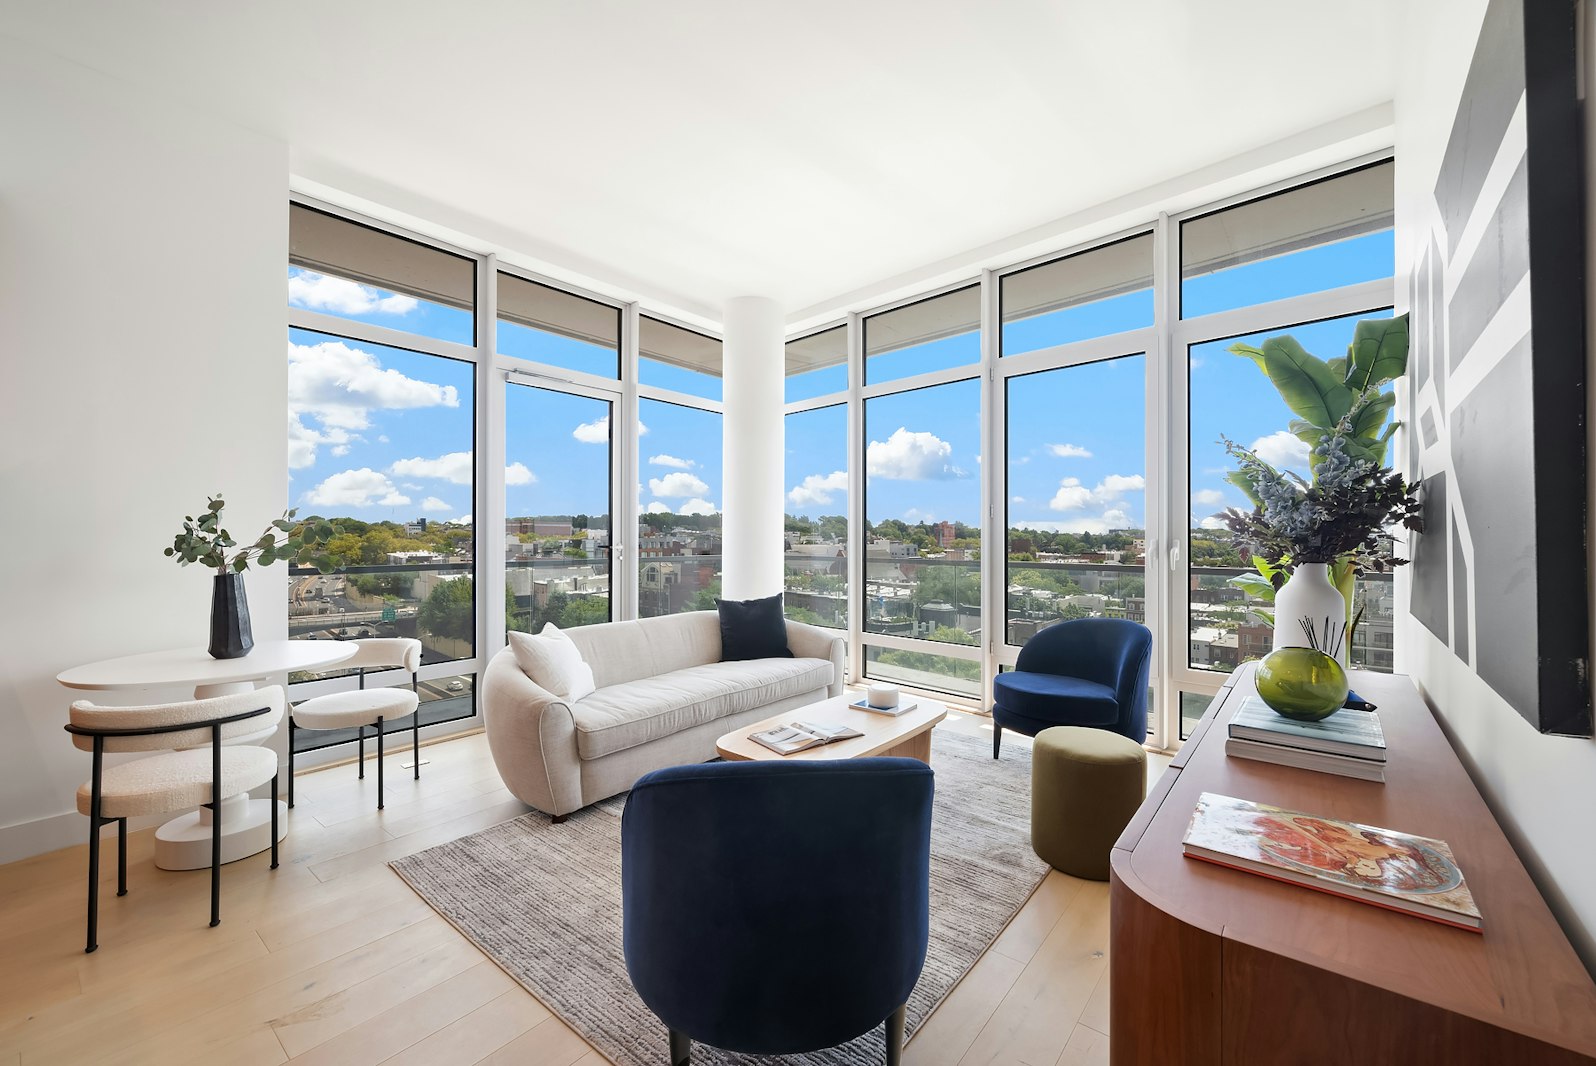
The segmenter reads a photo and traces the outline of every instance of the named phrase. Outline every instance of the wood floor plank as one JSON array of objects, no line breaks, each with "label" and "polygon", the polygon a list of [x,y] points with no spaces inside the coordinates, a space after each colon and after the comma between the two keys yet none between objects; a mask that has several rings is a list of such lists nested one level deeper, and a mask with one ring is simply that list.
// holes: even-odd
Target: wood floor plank
[{"label": "wood floor plank", "polygon": [[472,1066],[552,1016],[541,1004],[518,988],[502,995],[385,1061],[388,1066]]},{"label": "wood floor plank", "polygon": [[380,1014],[394,1001],[409,999],[473,967],[482,961],[481,953],[462,937],[456,935],[397,967],[389,968],[349,987],[270,1020],[270,1024],[288,1057],[303,1053]]},{"label": "wood floor plank", "polygon": [[1057,1060],[1055,1066],[1109,1066],[1109,1041],[1106,1035],[1084,1025],[1078,1025]]},{"label": "wood floor plank", "polygon": [[1099,981],[1082,1013],[1080,1022],[1101,1033],[1107,1034],[1110,1026],[1109,999],[1111,982],[1106,971]]},{"label": "wood floor plank", "polygon": [[479,1060],[481,1066],[568,1066],[591,1055],[598,1055],[581,1037],[556,1017],[551,1016],[494,1052]]},{"label": "wood floor plank", "polygon": [[1029,962],[1071,902],[1075,899],[1086,882],[1052,870],[1033,894],[995,941],[991,949],[1023,963]]},{"label": "wood floor plank", "polygon": [[1016,1062],[1034,1066],[1057,1061],[1097,984],[1107,968],[1108,928],[1107,884],[1086,883],[1038,950],[1036,959],[1026,967],[961,1060],[962,1066],[1005,1066]]},{"label": "wood floor plank", "polygon": [[914,1035],[905,1049],[904,1060],[907,1066],[956,1066],[1025,968],[1025,964],[995,951],[988,951],[973,967]]},{"label": "wood floor plank", "polygon": [[530,810],[526,805],[512,798],[460,817],[400,837],[387,840],[356,852],[351,852],[312,866],[311,871],[325,883],[374,863],[386,863],[516,817]]},{"label": "wood floor plank", "polygon": [[423,993],[397,1003],[382,1013],[291,1059],[296,1066],[374,1066],[456,1021],[501,995],[516,989],[515,982],[490,961],[484,960]]}]

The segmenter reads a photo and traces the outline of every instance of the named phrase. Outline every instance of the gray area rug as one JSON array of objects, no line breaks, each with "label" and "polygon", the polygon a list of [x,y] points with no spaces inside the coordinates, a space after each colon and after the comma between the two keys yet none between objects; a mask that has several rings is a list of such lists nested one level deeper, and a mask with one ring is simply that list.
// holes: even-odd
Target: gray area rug
[{"label": "gray area rug", "polygon": [[[531,814],[395,861],[390,865],[421,897],[599,1051],[620,1066],[656,1066],[669,1062],[665,1029],[636,995],[626,972],[622,950],[620,826],[625,797],[621,795],[572,815],[566,823],[553,827],[545,814]],[[907,1029],[912,1035],[986,950],[1044,878],[1048,868],[1029,848],[1030,746],[1014,744],[994,763],[988,739],[938,729],[933,735],[935,790],[931,843],[929,951],[924,970],[907,1006]],[[695,1043],[693,1062],[710,1064],[771,1062],[799,1066],[851,1066],[884,1060],[884,1032],[880,1026],[844,1046],[813,1053],[768,1059],[725,1052]]]}]

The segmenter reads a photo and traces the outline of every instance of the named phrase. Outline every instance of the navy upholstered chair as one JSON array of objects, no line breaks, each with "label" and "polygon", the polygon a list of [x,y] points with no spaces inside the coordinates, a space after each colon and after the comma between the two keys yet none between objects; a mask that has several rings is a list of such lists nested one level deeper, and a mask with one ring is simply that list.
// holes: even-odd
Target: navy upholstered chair
[{"label": "navy upholstered chair", "polygon": [[1032,736],[1049,727],[1065,725],[1104,728],[1141,743],[1145,741],[1151,646],[1151,632],[1145,625],[1120,619],[1086,618],[1055,623],[1037,632],[1019,653],[1015,670],[998,674],[994,681],[994,758],[998,757],[1004,728]]},{"label": "navy upholstered chair", "polygon": [[923,761],[885,757],[834,761],[712,763],[663,769],[643,776],[632,789],[623,817],[623,944],[627,968],[640,997],[668,1028],[672,1066],[688,1063],[691,1040],[744,1054],[792,1054],[836,1046],[886,1022],[887,1063],[900,1062],[907,999],[921,973],[928,942],[929,844],[934,774]]}]

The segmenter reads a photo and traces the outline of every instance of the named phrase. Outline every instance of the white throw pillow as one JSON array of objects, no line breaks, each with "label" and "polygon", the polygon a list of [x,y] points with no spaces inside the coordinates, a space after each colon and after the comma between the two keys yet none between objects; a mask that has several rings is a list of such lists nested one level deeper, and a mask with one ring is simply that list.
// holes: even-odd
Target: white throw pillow
[{"label": "white throw pillow", "polygon": [[512,631],[506,635],[518,665],[532,681],[552,693],[570,702],[574,702],[595,691],[594,674],[569,636],[550,623],[546,623],[541,633],[536,635]]}]

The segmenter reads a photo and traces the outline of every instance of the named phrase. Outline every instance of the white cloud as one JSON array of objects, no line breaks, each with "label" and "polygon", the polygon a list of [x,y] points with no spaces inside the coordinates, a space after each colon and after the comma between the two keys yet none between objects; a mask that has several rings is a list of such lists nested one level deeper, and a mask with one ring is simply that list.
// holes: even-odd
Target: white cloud
[{"label": "white cloud", "polygon": [[1061,480],[1059,488],[1049,504],[1050,509],[1057,511],[1075,510],[1086,507],[1092,502],[1092,491],[1081,484],[1079,478],[1069,477]]},{"label": "white cloud", "polygon": [[318,445],[333,445],[336,454],[343,454],[335,450],[342,447],[347,453],[348,443],[360,439],[343,428],[325,428],[318,430],[304,425],[299,413],[290,410],[288,417],[288,464],[290,469],[301,469],[314,465]]},{"label": "white cloud", "polygon": [[825,505],[831,503],[836,492],[846,492],[848,485],[848,476],[846,471],[834,471],[828,474],[814,474],[806,476],[802,483],[790,490],[787,495],[788,500],[793,504],[800,507]]},{"label": "white cloud", "polygon": [[1090,450],[1077,445],[1066,443],[1052,443],[1046,445],[1047,451],[1054,456],[1064,458],[1090,458],[1094,455]]},{"label": "white cloud", "polygon": [[1137,528],[1137,524],[1131,515],[1121,509],[1111,508],[1099,514],[1081,514],[1054,521],[1026,521],[1024,527],[1041,531],[1103,534],[1118,529]]},{"label": "white cloud", "polygon": [[901,426],[885,441],[870,441],[867,448],[867,469],[870,476],[886,479],[907,480],[920,480],[959,477],[961,472],[947,463],[952,453],[952,445],[928,432],[911,432]]},{"label": "white cloud", "polygon": [[1200,528],[1207,530],[1211,530],[1224,529],[1228,528],[1225,522],[1217,516],[1209,516],[1202,519],[1199,524]]},{"label": "white cloud", "polygon": [[322,429],[366,430],[370,426],[370,411],[380,409],[412,409],[440,406],[459,407],[458,391],[452,386],[443,386],[411,378],[391,368],[384,369],[376,355],[347,346],[342,341],[327,341],[312,345],[288,344],[288,403],[291,416],[310,415],[322,423]]},{"label": "white cloud", "polygon": [[654,501],[648,504],[644,509],[644,513],[654,514],[655,513],[672,513],[670,508],[662,502]]},{"label": "white cloud", "polygon": [[[413,457],[396,461],[389,469],[389,473],[402,477],[428,478],[444,480],[456,485],[469,485],[473,483],[474,467],[474,457],[470,451],[450,452],[436,458]],[[523,463],[515,462],[506,466],[505,479],[506,485],[525,485],[535,483],[537,478]]]},{"label": "white cloud", "polygon": [[[1069,511],[1082,510],[1092,506],[1107,507],[1118,502],[1125,493],[1144,490],[1146,481],[1141,474],[1126,475],[1110,474],[1101,480],[1095,488],[1088,489],[1078,478],[1068,477],[1061,479],[1058,489],[1049,504],[1050,509],[1057,511]],[[1104,518],[1108,521],[1109,515],[1128,515],[1122,510],[1109,512]]]},{"label": "white cloud", "polygon": [[290,305],[345,315],[376,313],[403,315],[415,309],[419,302],[411,297],[398,294],[381,295],[381,290],[344,279],[301,270],[291,275],[288,280],[288,296]]},{"label": "white cloud", "polygon": [[1221,504],[1225,497],[1224,491],[1210,488],[1194,491],[1191,495],[1191,502],[1196,505],[1203,506],[1215,506]]},{"label": "white cloud", "polygon": [[453,509],[451,505],[439,498],[434,496],[429,496],[423,500],[420,506],[423,511],[435,512],[448,511]]},{"label": "white cloud", "polygon": [[678,498],[701,497],[709,491],[709,485],[696,475],[684,472],[674,472],[659,478],[650,478],[648,483],[649,490],[654,496],[667,499]]},{"label": "white cloud", "polygon": [[342,457],[347,455],[351,447],[347,444],[339,444],[332,447],[330,451],[331,456]]},{"label": "white cloud", "polygon": [[417,457],[398,460],[391,465],[389,472],[395,476],[440,479],[459,485],[471,485],[473,480],[474,460],[470,451],[451,452],[432,459]]},{"label": "white cloud", "polygon": [[1022,504],[1026,502],[1024,497],[1020,496],[1011,496],[1011,503],[1018,504]]},{"label": "white cloud", "polygon": [[690,470],[698,465],[695,461],[661,453],[648,458],[648,464],[682,470]]},{"label": "white cloud", "polygon": [[457,518],[448,520],[448,524],[464,526],[470,526],[473,522],[473,515],[468,513]]},{"label": "white cloud", "polygon": [[1306,467],[1309,463],[1310,453],[1308,445],[1287,431],[1280,430],[1254,441],[1250,448],[1259,458],[1278,469]]},{"label": "white cloud", "polygon": [[582,443],[608,443],[610,439],[609,426],[609,417],[606,415],[594,421],[578,425],[572,432],[573,438]]},{"label": "white cloud", "polygon": [[686,501],[676,509],[676,513],[683,515],[712,515],[718,513],[719,509],[714,503],[702,498],[695,497]]},{"label": "white cloud", "polygon": [[387,476],[368,467],[335,473],[305,494],[305,501],[311,505],[332,507],[336,506],[351,507],[390,506],[409,505],[411,498],[400,493]]}]

